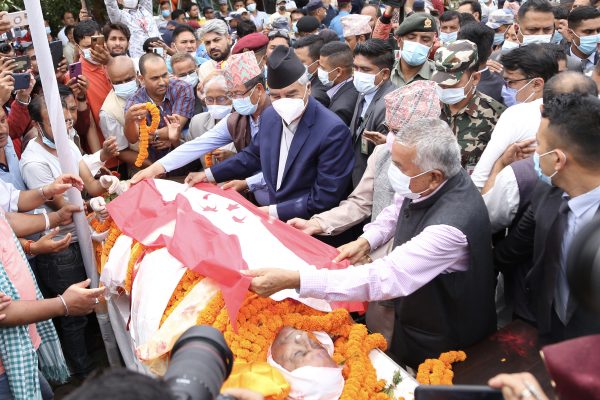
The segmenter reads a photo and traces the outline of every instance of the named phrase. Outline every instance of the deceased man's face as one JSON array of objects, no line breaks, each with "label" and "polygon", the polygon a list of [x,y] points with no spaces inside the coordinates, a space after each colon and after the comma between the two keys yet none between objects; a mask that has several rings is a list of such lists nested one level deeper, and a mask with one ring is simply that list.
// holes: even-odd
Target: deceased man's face
[{"label": "deceased man's face", "polygon": [[275,339],[271,348],[272,359],[287,370],[292,371],[303,366],[324,367],[330,367],[334,368],[338,366],[329,355],[326,349],[311,335],[308,332],[294,329],[290,327],[283,327]]}]

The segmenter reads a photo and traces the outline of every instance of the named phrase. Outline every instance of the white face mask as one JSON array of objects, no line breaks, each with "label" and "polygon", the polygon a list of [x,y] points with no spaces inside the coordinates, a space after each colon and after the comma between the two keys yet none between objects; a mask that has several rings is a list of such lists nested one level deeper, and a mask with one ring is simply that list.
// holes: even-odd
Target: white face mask
[{"label": "white face mask", "polygon": [[458,103],[463,100],[467,97],[467,93],[465,93],[465,89],[468,85],[472,78],[470,76],[469,80],[465,86],[456,88],[442,88],[436,84],[436,92],[442,103],[449,105],[453,105]]},{"label": "white face mask", "polygon": [[208,111],[212,118],[216,120],[220,120],[227,116],[231,112],[232,106],[230,105],[207,105]]},{"label": "white face mask", "polygon": [[369,94],[377,90],[378,86],[379,85],[375,85],[375,79],[381,71],[376,74],[372,74],[356,71],[354,73],[353,83],[355,87],[358,92],[364,95]]},{"label": "white face mask", "polygon": [[256,10],[256,4],[254,3],[250,4],[249,3],[246,7],[246,9],[250,12],[255,12]]},{"label": "white face mask", "polygon": [[326,71],[320,67],[319,67],[317,73],[318,71],[318,77],[321,82],[325,87],[329,88],[333,85],[333,81],[329,79],[329,73],[334,71],[335,69],[329,72]]},{"label": "white face mask", "polygon": [[533,43],[550,43],[553,35],[552,34],[548,34],[546,35],[523,35],[523,40],[522,44],[525,45]]},{"label": "white face mask", "polygon": [[81,49],[84,59],[93,64],[98,65],[99,63],[92,59],[91,49]]},{"label": "white face mask", "polygon": [[199,78],[197,72],[194,72],[190,74],[180,78],[179,79],[189,84],[193,87],[195,88],[199,82]]},{"label": "white face mask", "polygon": [[138,85],[136,79],[125,83],[114,85],[113,86],[116,95],[121,98],[127,100],[133,96],[138,89]]},{"label": "white face mask", "polygon": [[[344,387],[345,382],[342,373],[342,368],[324,367],[315,367],[307,366],[298,368],[292,371],[287,370],[273,360],[270,349],[269,350],[267,362],[282,374],[285,379],[290,385],[290,391],[288,398],[294,400],[335,400],[339,399]],[[318,341],[325,347],[331,357],[334,350],[333,342],[327,333],[323,332],[312,332]]]},{"label": "white face mask", "polygon": [[395,193],[409,199],[415,200],[419,198],[423,192],[424,192],[428,189],[418,193],[415,193],[410,190],[410,185],[411,179],[418,177],[427,173],[432,170],[428,170],[423,172],[412,177],[410,177],[402,173],[394,164],[390,164],[388,171],[388,178],[393,189],[394,189]]},{"label": "white face mask", "polygon": [[138,0],[123,0],[123,7],[125,8],[132,9],[136,9],[138,5]]},{"label": "white face mask", "polygon": [[305,88],[305,92],[302,99],[292,98],[284,98],[276,100],[271,104],[275,110],[287,125],[290,124],[301,116],[306,106],[304,100],[307,92],[307,88]]},{"label": "white face mask", "polygon": [[507,40],[505,40],[502,46],[501,51],[503,54],[507,53],[512,50],[519,47],[519,43],[514,42]]}]

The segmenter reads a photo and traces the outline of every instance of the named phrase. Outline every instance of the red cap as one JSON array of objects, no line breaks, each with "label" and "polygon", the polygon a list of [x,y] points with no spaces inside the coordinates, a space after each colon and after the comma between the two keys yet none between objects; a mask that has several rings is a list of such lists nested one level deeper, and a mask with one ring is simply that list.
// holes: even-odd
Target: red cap
[{"label": "red cap", "polygon": [[232,50],[232,54],[242,53],[246,51],[258,51],[267,45],[269,41],[266,35],[259,33],[251,33],[239,39],[235,45]]}]

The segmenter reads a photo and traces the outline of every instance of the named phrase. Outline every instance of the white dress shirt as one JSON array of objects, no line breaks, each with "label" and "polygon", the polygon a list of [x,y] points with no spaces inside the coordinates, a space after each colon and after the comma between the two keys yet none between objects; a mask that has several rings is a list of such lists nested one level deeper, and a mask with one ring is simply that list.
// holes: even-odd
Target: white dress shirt
[{"label": "white dress shirt", "polygon": [[18,212],[18,204],[20,193],[21,192],[10,183],[7,183],[0,179],[0,209],[9,212]]},{"label": "white dress shirt", "polygon": [[[277,191],[281,186],[289,152],[294,136],[300,121],[300,118],[288,125],[287,125],[282,120],[282,136],[280,146],[278,170],[276,186]],[[274,217],[278,219],[277,206],[275,205],[269,205],[269,214]]]},{"label": "white dress shirt", "polygon": [[[207,153],[232,142],[232,138],[227,125],[228,115],[201,136],[179,146],[157,161],[164,167],[167,172],[177,169],[197,159]],[[246,182],[250,191],[265,190],[266,186],[262,172],[260,172],[246,179]],[[253,117],[250,117],[251,138],[253,138],[258,132],[260,117],[255,121]],[[209,180],[215,182],[209,167],[205,172]]]},{"label": "white dress shirt", "polygon": [[124,127],[109,113],[103,110],[100,110],[99,115],[99,120],[100,128],[103,134],[105,139],[107,139],[113,135],[116,139],[117,149],[121,151],[129,148],[129,142],[125,136],[124,131]]},{"label": "white dress shirt", "polygon": [[510,226],[513,222],[518,210],[520,202],[520,195],[517,180],[512,167],[504,167],[496,177],[494,185],[492,189],[483,195],[484,201],[488,210],[492,229],[492,233],[500,232]]},{"label": "white dress shirt", "polygon": [[491,138],[484,151],[471,176],[474,183],[480,190],[484,186],[489,177],[495,163],[501,156],[509,145],[527,139],[535,138],[541,121],[541,114],[540,107],[543,103],[543,99],[538,99],[531,102],[517,104],[505,110],[500,117],[491,135]]}]

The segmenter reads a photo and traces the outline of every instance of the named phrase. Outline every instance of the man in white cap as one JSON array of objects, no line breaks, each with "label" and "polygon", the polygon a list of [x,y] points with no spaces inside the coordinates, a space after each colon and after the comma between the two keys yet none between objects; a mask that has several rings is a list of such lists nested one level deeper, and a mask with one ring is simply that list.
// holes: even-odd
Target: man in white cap
[{"label": "man in white cap", "polygon": [[369,24],[370,20],[370,16],[355,14],[351,14],[341,18],[341,22],[343,27],[343,33],[344,39],[352,51],[354,51],[356,44],[364,42],[370,38],[372,32]]},{"label": "man in white cap", "polygon": [[284,221],[296,217],[305,218],[338,205],[348,194],[354,161],[350,131],[342,121],[310,96],[310,83],[306,73],[306,68],[291,49],[279,45],[269,57],[267,80],[272,107],[263,112],[259,131],[249,146],[235,156],[202,172],[189,174],[185,183],[192,185],[201,182],[219,182],[247,177],[261,169],[268,187],[270,204],[262,210]]},{"label": "man in white cap", "polygon": [[[225,116],[211,129],[201,136],[178,147],[169,154],[134,176],[130,182],[134,184],[146,178],[151,178],[179,168],[201,157],[206,153],[233,142],[238,153],[251,143],[253,137],[258,133],[261,114],[271,103],[265,89],[265,79],[252,51],[231,55],[224,73],[228,90],[227,96],[232,99],[234,112]],[[239,191],[250,190],[254,192],[259,204],[268,205],[268,196],[261,196],[257,191],[266,187],[261,174],[251,176],[246,179],[233,181],[226,184],[225,188],[232,187]]]}]

